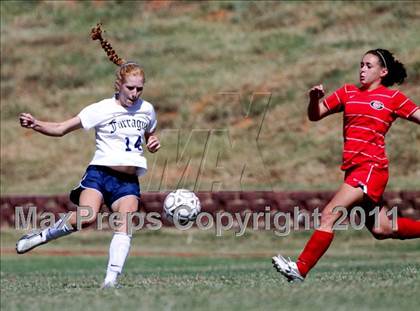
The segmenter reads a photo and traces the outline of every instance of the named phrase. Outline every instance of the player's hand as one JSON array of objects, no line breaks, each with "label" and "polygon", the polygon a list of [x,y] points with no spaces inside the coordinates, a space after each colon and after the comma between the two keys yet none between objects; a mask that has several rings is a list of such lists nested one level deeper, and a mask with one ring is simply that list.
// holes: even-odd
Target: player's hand
[{"label": "player's hand", "polygon": [[31,114],[27,113],[21,113],[19,116],[20,124],[22,127],[27,128],[34,128],[36,120]]},{"label": "player's hand", "polygon": [[320,100],[325,94],[322,83],[321,85],[317,85],[313,87],[309,90],[309,96],[311,100]]},{"label": "player's hand", "polygon": [[159,139],[155,136],[153,135],[151,136],[150,136],[147,142],[147,145],[146,145],[149,151],[149,152],[154,153],[159,150],[161,146],[160,143]]}]

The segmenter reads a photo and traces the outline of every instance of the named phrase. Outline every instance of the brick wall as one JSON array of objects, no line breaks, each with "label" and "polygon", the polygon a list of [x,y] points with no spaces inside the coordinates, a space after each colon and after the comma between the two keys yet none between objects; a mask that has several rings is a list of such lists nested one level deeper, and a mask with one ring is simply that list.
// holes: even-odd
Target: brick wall
[{"label": "brick wall", "polygon": [[[334,192],[274,192],[264,191],[242,192],[226,191],[224,192],[201,192],[197,193],[202,205],[202,211],[207,212],[214,215],[218,211],[223,211],[231,213],[251,211],[252,212],[266,212],[266,207],[270,207],[270,212],[274,213],[278,211],[293,213],[295,205],[304,212],[311,212],[316,208],[322,209],[331,198]],[[58,213],[63,213],[69,210],[75,210],[76,206],[70,202],[67,195],[56,195],[52,196],[5,196],[1,197],[0,221],[0,227],[11,227],[15,225],[15,208],[19,206],[23,207],[24,214],[28,211],[30,206],[37,206],[36,212],[39,216],[45,212],[53,212],[58,218]],[[399,215],[416,219],[420,219],[420,191],[404,191],[400,192],[387,192],[384,196],[384,204],[390,207],[397,206]],[[140,205],[140,211],[145,212],[155,212],[162,213],[162,203],[167,193],[161,192],[152,192],[142,194],[142,199]],[[103,212],[109,211],[104,205],[101,210]],[[164,221],[165,226],[170,224],[166,221]]]}]

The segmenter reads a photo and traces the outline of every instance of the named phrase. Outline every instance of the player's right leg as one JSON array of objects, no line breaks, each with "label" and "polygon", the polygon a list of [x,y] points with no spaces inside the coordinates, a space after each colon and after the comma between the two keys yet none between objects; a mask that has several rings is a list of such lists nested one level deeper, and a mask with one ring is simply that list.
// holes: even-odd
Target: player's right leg
[{"label": "player's right leg", "polygon": [[341,185],[341,186],[330,202],[326,205],[321,214],[321,222],[320,227],[315,230],[299,257],[297,263],[286,259],[282,256],[280,254],[272,258],[272,262],[275,269],[288,279],[289,282],[298,281],[303,281],[307,274],[322,256],[329,247],[334,237],[333,228],[335,223],[342,214],[336,207],[340,207],[349,208],[363,200],[363,190],[359,188],[355,188],[345,183]]},{"label": "player's right leg", "polygon": [[[85,207],[78,213],[74,212],[70,212],[71,214],[66,224],[61,219],[52,226],[43,230],[40,232],[28,234],[19,239],[16,245],[16,250],[18,254],[26,253],[34,248],[49,242],[50,241],[70,234],[77,230],[78,218],[82,219],[81,224],[82,226],[86,225],[95,220],[98,212],[102,203],[102,197],[101,193],[94,189],[84,189],[80,195],[80,206]],[[85,219],[87,212],[92,216],[88,219]]]}]

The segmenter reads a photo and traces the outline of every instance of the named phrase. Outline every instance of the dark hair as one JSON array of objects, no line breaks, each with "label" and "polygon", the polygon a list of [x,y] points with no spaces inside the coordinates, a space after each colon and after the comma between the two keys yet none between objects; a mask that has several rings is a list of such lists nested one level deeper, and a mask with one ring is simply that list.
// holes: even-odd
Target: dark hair
[{"label": "dark hair", "polygon": [[377,49],[373,50],[369,50],[364,54],[372,54],[378,57],[381,66],[388,69],[388,74],[382,78],[381,84],[388,87],[394,85],[395,83],[402,84],[407,76],[406,70],[403,64],[396,59],[391,52],[385,49]]}]

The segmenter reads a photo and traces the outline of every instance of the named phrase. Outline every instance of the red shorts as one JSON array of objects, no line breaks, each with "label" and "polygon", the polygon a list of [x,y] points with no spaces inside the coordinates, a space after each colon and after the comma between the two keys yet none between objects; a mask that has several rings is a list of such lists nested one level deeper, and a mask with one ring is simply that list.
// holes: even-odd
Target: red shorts
[{"label": "red shorts", "polygon": [[377,163],[364,163],[346,170],[344,179],[345,183],[351,186],[356,187],[360,187],[367,196],[376,203],[381,201],[382,196],[388,181],[389,174],[388,172],[388,168],[383,168],[379,167]]}]

